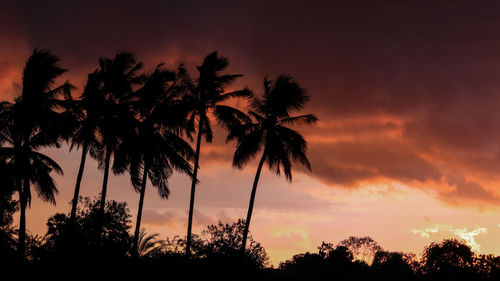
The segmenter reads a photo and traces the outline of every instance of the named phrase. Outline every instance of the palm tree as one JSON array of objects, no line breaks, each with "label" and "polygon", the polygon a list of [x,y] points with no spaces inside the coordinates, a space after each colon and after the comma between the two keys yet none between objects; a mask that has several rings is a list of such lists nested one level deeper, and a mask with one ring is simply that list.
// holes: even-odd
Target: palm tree
[{"label": "palm tree", "polygon": [[[31,204],[31,186],[42,200],[55,204],[54,194],[58,192],[51,175],[52,171],[62,174],[62,170],[55,161],[38,151],[41,148],[54,146],[59,147],[61,140],[68,138],[74,125],[74,121],[71,114],[66,110],[71,101],[71,90],[73,86],[67,82],[57,87],[53,87],[55,79],[67,70],[57,66],[58,58],[46,51],[36,49],[27,61],[23,74],[23,87],[21,96],[16,99],[15,103],[3,102],[0,108],[0,143],[8,145],[0,148],[0,154],[14,169],[14,181],[19,198],[20,215],[18,239],[18,252],[24,257],[26,232],[26,207]],[[63,99],[59,99],[62,95]]]},{"label": "palm tree", "polygon": [[[154,71],[145,77],[143,86],[131,96],[131,103],[138,117],[136,125],[137,134],[128,138],[121,143],[115,154],[115,163],[127,163],[133,185],[140,193],[140,197],[132,249],[132,254],[137,255],[142,213],[146,188],[147,178],[156,187],[161,198],[167,199],[170,192],[168,181],[174,169],[192,176],[192,170],[189,160],[193,159],[194,153],[191,147],[180,135],[186,125],[186,112],[180,102],[179,96],[182,92],[179,76],[175,72],[164,70],[160,64]],[[114,166],[115,172],[120,172],[120,166]],[[181,67],[181,74],[184,69]]]},{"label": "palm tree", "polygon": [[80,191],[80,187],[85,165],[86,158],[89,148],[93,150],[100,147],[96,134],[99,116],[103,110],[102,80],[101,79],[100,74],[97,70],[87,75],[89,76],[84,90],[80,98],[80,100],[74,101],[73,110],[78,121],[76,130],[72,138],[71,143],[70,150],[76,147],[82,147],[82,152],[80,164],[76,181],[70,216],[70,221],[73,222],[75,218]]},{"label": "palm tree", "polygon": [[165,240],[158,240],[159,234],[156,233],[148,235],[143,228],[141,229],[138,240],[137,245],[138,243],[136,254],[139,256],[154,257],[155,255],[162,254],[166,246]]},{"label": "palm tree", "polygon": [[241,74],[220,74],[229,64],[228,58],[223,57],[219,57],[217,52],[212,52],[206,56],[201,66],[197,67],[199,74],[198,78],[194,84],[192,84],[191,90],[186,97],[186,101],[189,105],[191,109],[189,120],[190,127],[193,131],[197,122],[197,134],[195,155],[189,209],[186,250],[186,255],[190,257],[191,238],[194,204],[196,183],[199,164],[200,148],[202,139],[202,135],[205,135],[205,139],[209,144],[213,138],[209,117],[209,112],[212,111],[222,110],[231,111],[230,106],[221,105],[222,102],[234,97],[247,97],[251,95],[250,91],[246,89],[225,93],[225,87],[232,83],[235,79],[242,76]]},{"label": "palm tree", "polygon": [[264,94],[262,98],[254,97],[251,103],[248,116],[233,116],[233,123],[228,125],[230,130],[228,141],[236,139],[237,143],[233,161],[233,166],[240,169],[261,151],[263,151],[254,180],[242,241],[241,250],[245,251],[246,242],[253,209],[257,186],[263,165],[266,161],[271,170],[279,175],[283,171],[287,180],[292,182],[292,160],[300,163],[310,170],[311,167],[306,155],[306,142],[300,134],[288,127],[299,124],[313,124],[318,120],[313,114],[294,116],[290,115],[295,111],[301,110],[309,98],[301,87],[289,76],[281,75],[274,82],[264,79]]},{"label": "palm tree", "polygon": [[[99,71],[102,81],[102,96],[103,102],[97,124],[97,129],[100,146],[90,151],[90,155],[98,161],[99,168],[104,170],[104,174],[100,204],[100,215],[97,222],[98,228],[102,228],[104,210],[106,199],[108,178],[110,167],[111,157],[122,140],[133,134],[133,126],[136,120],[128,100],[134,86],[140,84],[143,78],[136,73],[142,68],[142,64],[137,62],[135,57],[132,53],[124,52],[119,52],[113,59],[107,58],[100,58],[99,63],[100,68]],[[114,161],[113,165],[121,166],[124,164]]]}]

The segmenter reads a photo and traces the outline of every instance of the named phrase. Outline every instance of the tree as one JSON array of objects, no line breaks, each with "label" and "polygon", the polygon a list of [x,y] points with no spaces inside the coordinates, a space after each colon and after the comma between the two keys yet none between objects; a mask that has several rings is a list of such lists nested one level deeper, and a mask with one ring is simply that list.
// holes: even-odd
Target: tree
[{"label": "tree", "polygon": [[[90,155],[98,161],[99,168],[104,170],[104,174],[101,195],[100,211],[101,217],[98,217],[97,224],[102,225],[102,218],[106,201],[107,187],[111,158],[122,140],[134,135],[134,125],[136,121],[134,114],[128,101],[134,86],[140,84],[143,78],[136,73],[142,68],[142,64],[137,62],[135,57],[132,53],[124,52],[119,52],[113,59],[107,58],[100,58],[99,63],[100,68],[99,72],[101,76],[102,82],[103,103],[97,125],[97,129],[100,146],[93,150],[90,150]],[[115,171],[125,171],[121,168],[127,163],[120,163],[115,160],[113,164]]]},{"label": "tree", "polygon": [[309,98],[301,87],[289,76],[280,75],[274,82],[264,79],[264,93],[262,98],[254,97],[251,104],[248,116],[223,108],[215,112],[221,120],[230,120],[224,124],[231,130],[226,140],[230,141],[236,138],[237,142],[233,160],[233,166],[240,169],[261,151],[263,151],[254,180],[246,221],[241,251],[244,251],[253,209],[257,186],[263,165],[266,161],[270,169],[279,175],[283,171],[287,180],[292,182],[292,161],[296,161],[303,165],[310,171],[311,167],[306,155],[306,142],[300,134],[288,126],[303,124],[313,124],[318,120],[313,114],[294,116],[290,115],[295,111],[302,109]]},{"label": "tree", "polygon": [[144,229],[141,229],[139,236],[138,242],[137,243],[137,247],[136,251],[138,256],[145,257],[154,257],[162,253],[165,246],[165,241],[156,239],[160,235],[156,233],[149,235],[147,234]]},{"label": "tree", "polygon": [[415,280],[415,274],[410,263],[412,262],[411,256],[402,253],[396,252],[378,251],[375,255],[371,266],[373,270],[373,274],[379,277],[380,280]]},{"label": "tree", "polygon": [[482,254],[475,257],[473,263],[476,272],[485,279],[490,278],[490,280],[498,280],[500,277],[500,256],[495,256],[491,254],[487,255]]},{"label": "tree", "polygon": [[[102,226],[96,224],[97,219],[101,216],[100,211],[100,200],[80,197],[79,200],[81,206],[77,207],[77,211],[74,220],[70,221],[68,217],[64,214],[57,214],[49,218],[47,224],[48,229],[44,238],[43,251],[45,255],[52,258],[64,260],[70,258],[75,258],[84,261],[99,259],[100,260],[108,258],[124,258],[127,254],[130,248],[131,237],[129,233],[130,227],[130,213],[125,202],[107,201]],[[68,235],[73,236],[68,239]]]},{"label": "tree", "polygon": [[339,242],[338,246],[343,246],[349,249],[349,250],[353,255],[355,260],[362,261],[370,265],[371,265],[376,253],[382,250],[381,246],[379,246],[377,242],[370,237],[369,236],[361,237],[350,236],[350,237]]},{"label": "tree", "polygon": [[15,248],[16,242],[14,236],[15,232],[12,226],[14,213],[18,210],[18,202],[12,198],[15,191],[14,174],[14,167],[8,164],[5,159],[0,158],[0,260],[6,260],[15,256]]},{"label": "tree", "polygon": [[322,256],[327,264],[335,266],[345,267],[352,263],[354,259],[353,255],[346,246],[338,246],[334,247],[334,245],[330,243],[323,242],[319,249],[319,255]]},{"label": "tree", "polygon": [[474,254],[469,246],[455,239],[446,239],[439,243],[435,242],[425,248],[422,257],[424,271],[431,280],[455,280],[459,277],[459,280],[475,280],[471,276],[473,273]]},{"label": "tree", "polygon": [[[194,153],[191,147],[180,135],[186,125],[186,113],[179,97],[182,92],[179,86],[180,80],[177,73],[163,69],[160,64],[152,73],[145,76],[143,86],[130,96],[130,101],[138,119],[134,125],[137,133],[123,140],[118,147],[115,156],[115,163],[127,163],[131,176],[132,184],[140,193],[140,198],[132,250],[133,254],[137,254],[141,220],[147,181],[148,178],[157,189],[161,198],[167,199],[170,192],[168,180],[175,170],[192,176],[191,166],[189,162],[193,157]],[[115,164],[114,171],[120,173],[119,166]],[[182,66],[179,73],[183,73]]]},{"label": "tree", "polygon": [[[202,231],[202,237],[205,237],[206,242],[203,248],[204,249],[198,252],[208,257],[229,257],[233,259],[241,256],[240,250],[244,232],[245,222],[243,219],[239,219],[231,224],[219,222],[215,225],[209,225],[206,229]],[[246,250],[242,258],[251,263],[252,267],[262,269],[269,265],[269,259],[267,253],[260,243],[256,241],[255,242],[251,236],[249,237],[250,245]]]},{"label": "tree", "polygon": [[84,170],[87,154],[89,150],[102,149],[96,136],[96,132],[99,120],[99,116],[104,109],[102,108],[104,102],[102,92],[102,80],[98,71],[97,70],[88,74],[88,79],[84,90],[79,100],[74,101],[72,108],[74,114],[77,121],[77,126],[71,141],[70,149],[82,147],[80,164],[76,181],[70,216],[70,220],[73,221],[75,217],[80,194],[80,187]]},{"label": "tree", "polygon": [[14,103],[4,102],[1,107],[0,118],[0,142],[8,145],[1,148],[0,152],[1,158],[6,159],[8,165],[12,165],[14,181],[19,198],[20,215],[18,241],[18,252],[23,257],[25,253],[26,225],[26,208],[31,204],[31,186],[42,200],[55,204],[54,194],[58,192],[50,172],[62,174],[62,170],[55,161],[38,151],[41,148],[54,146],[59,147],[61,140],[66,139],[70,136],[74,123],[72,115],[66,110],[71,99],[71,90],[73,86],[67,82],[57,87],[53,87],[55,80],[66,71],[58,66],[59,59],[47,51],[35,49],[27,61],[23,72],[22,91],[21,96],[17,98]]},{"label": "tree", "polygon": [[[246,89],[225,93],[225,87],[231,84],[237,78],[243,76],[240,74],[220,74],[229,64],[228,58],[223,57],[219,57],[217,52],[212,52],[206,56],[201,66],[197,67],[199,74],[198,78],[195,83],[191,83],[189,94],[184,99],[191,109],[189,116],[189,122],[192,132],[197,125],[197,134],[193,173],[192,179],[188,221],[186,251],[186,255],[190,257],[190,253],[192,238],[191,238],[195,193],[199,164],[200,148],[203,134],[207,143],[211,143],[213,136],[209,116],[209,112],[221,110],[234,112],[238,110],[226,105],[220,105],[225,101],[231,98],[238,97],[247,97],[251,95],[250,91]],[[219,122],[227,122],[227,120],[223,120],[221,115],[216,115]]]}]

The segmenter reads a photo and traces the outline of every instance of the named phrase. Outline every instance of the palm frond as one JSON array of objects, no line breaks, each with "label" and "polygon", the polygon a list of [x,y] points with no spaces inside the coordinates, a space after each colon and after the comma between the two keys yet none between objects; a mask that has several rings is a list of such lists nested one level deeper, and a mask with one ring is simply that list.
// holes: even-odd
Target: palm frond
[{"label": "palm frond", "polygon": [[281,119],[279,123],[284,125],[288,125],[292,126],[297,125],[310,125],[315,124],[318,120],[318,119],[315,115],[311,114],[305,114],[307,115],[302,115],[290,117],[288,117]]}]

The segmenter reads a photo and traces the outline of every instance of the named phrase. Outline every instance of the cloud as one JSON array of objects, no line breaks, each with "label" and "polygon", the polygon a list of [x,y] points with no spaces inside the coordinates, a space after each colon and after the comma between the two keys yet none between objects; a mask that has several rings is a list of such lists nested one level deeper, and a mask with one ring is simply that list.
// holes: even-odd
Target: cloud
[{"label": "cloud", "polygon": [[418,234],[422,237],[427,239],[431,238],[431,237],[435,239],[438,233],[450,233],[456,236],[465,241],[466,244],[470,246],[472,250],[476,252],[480,252],[480,244],[476,240],[476,236],[483,234],[487,234],[487,229],[482,227],[478,227],[470,231],[467,230],[467,228],[457,228],[450,225],[436,224],[434,226],[422,229],[413,229],[411,233]]},{"label": "cloud", "polygon": [[309,153],[313,167],[313,174],[318,176],[327,183],[335,184],[352,185],[362,181],[384,177],[404,182],[417,181],[421,182],[434,181],[439,181],[441,176],[441,172],[429,162],[414,152],[410,147],[406,146],[399,142],[387,140],[384,142],[362,142],[364,141],[350,142],[344,141],[338,142],[315,144],[311,145]]},{"label": "cloud", "polygon": [[[48,48],[62,59],[61,65],[70,71],[64,75],[81,88],[87,73],[96,68],[99,56],[112,56],[117,50],[127,50],[137,53],[148,69],[162,60],[174,65],[184,61],[192,71],[206,53],[217,49],[231,60],[230,71],[246,75],[234,85],[261,89],[262,77],[267,74],[272,78],[281,73],[291,73],[312,97],[303,113],[316,113],[321,121],[317,127],[300,129],[309,141],[309,155],[313,168],[312,176],[332,186],[350,188],[359,187],[361,183],[383,179],[406,183],[410,186],[439,190],[446,186],[455,192],[439,198],[450,203],[457,202],[449,198],[460,198],[461,205],[479,201],[498,206],[498,200],[488,200],[500,182],[500,133],[497,129],[500,119],[499,103],[500,78],[500,20],[497,15],[500,4],[491,2],[443,1],[430,5],[389,1],[362,4],[331,1],[315,1],[305,4],[301,1],[252,1],[245,4],[219,1],[209,4],[192,1],[169,3],[157,0],[141,6],[132,1],[85,1],[45,2],[25,0],[0,4],[0,33],[6,42],[0,49],[0,91],[2,96],[9,98],[19,92],[19,80],[23,62],[34,47]],[[202,158],[230,165],[233,148],[224,144],[223,131],[215,141],[214,146],[202,146]],[[462,183],[449,183],[448,179],[456,174],[464,174]],[[287,9],[276,18],[276,11],[286,5]],[[211,164],[203,160],[202,170]]]},{"label": "cloud", "polygon": [[464,199],[467,201],[474,201],[482,203],[498,204],[500,200],[496,194],[492,192],[487,190],[477,182],[465,180],[463,177],[450,177],[448,181],[449,186],[454,188],[451,192],[440,195],[442,199],[452,202],[459,203],[463,203]]},{"label": "cloud", "polygon": [[[143,223],[148,224],[155,226],[167,226],[172,228],[183,227],[187,226],[187,219],[188,213],[186,212],[184,216],[180,215],[177,211],[173,210],[163,211],[163,212],[150,209],[145,209],[143,212]],[[205,213],[195,209],[193,215],[193,225],[198,226],[204,228],[208,225],[216,224],[220,221],[224,222],[231,223],[234,219],[228,215],[223,211],[220,212],[215,215],[209,215]]]},{"label": "cloud", "polygon": [[143,212],[143,221],[145,224],[160,225],[164,226],[175,227],[179,219],[178,215],[175,211],[171,211],[159,212],[154,210],[146,209]]}]

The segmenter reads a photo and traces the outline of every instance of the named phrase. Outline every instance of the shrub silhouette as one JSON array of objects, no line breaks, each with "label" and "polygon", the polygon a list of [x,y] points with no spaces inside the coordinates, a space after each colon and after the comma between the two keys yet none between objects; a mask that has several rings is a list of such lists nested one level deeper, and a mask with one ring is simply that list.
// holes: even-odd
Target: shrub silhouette
[{"label": "shrub silhouette", "polygon": [[122,259],[126,257],[130,248],[131,238],[129,233],[130,227],[130,214],[125,202],[121,203],[114,201],[107,201],[103,218],[103,222],[102,233],[98,222],[98,217],[100,214],[100,201],[96,199],[85,198],[80,198],[80,205],[77,209],[75,220],[71,225],[69,222],[69,217],[65,214],[57,214],[49,218],[47,223],[48,229],[41,247],[44,253],[48,258],[55,259],[66,259],[66,258],[103,260],[111,258],[116,259]]}]

